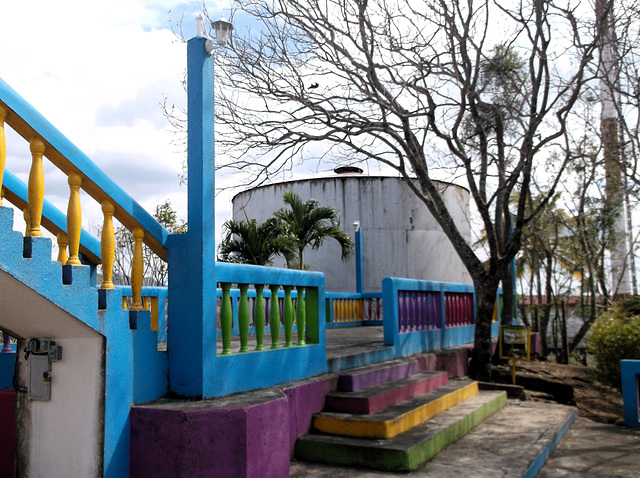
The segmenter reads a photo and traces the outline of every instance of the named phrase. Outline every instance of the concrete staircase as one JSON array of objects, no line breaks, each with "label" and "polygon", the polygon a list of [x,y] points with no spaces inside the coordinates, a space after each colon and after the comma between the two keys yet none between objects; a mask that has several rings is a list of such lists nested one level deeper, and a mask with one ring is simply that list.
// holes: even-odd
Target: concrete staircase
[{"label": "concrete staircase", "polygon": [[506,393],[502,391],[480,391],[477,382],[466,379],[449,379],[446,372],[426,371],[427,365],[423,357],[408,361],[399,361],[354,370],[339,377],[338,391],[327,394],[324,411],[314,416],[312,432],[299,438],[296,443],[295,454],[299,460],[339,465],[357,466],[388,471],[408,471],[416,469],[506,405]]}]

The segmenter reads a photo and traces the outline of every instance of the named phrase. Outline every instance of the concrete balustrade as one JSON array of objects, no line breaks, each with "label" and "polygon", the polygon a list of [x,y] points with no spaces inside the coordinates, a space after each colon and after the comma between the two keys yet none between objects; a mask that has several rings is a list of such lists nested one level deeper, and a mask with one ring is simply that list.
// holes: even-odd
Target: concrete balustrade
[{"label": "concrete balustrade", "polygon": [[374,325],[382,325],[382,293],[360,293],[328,292],[326,295],[326,306],[327,328],[335,328]]},{"label": "concrete balustrade", "polygon": [[[219,330],[218,338],[222,339],[222,355],[266,350],[264,343],[264,334],[268,327],[271,338],[270,350],[306,345],[305,333],[307,314],[304,296],[306,287],[298,286],[289,286],[271,285],[267,290],[263,284],[238,284],[235,289],[233,283],[221,283],[218,290]],[[239,350],[232,351],[232,336],[239,336]],[[255,339],[255,347],[248,345],[251,339]],[[297,333],[297,341],[293,341],[293,332]],[[280,334],[284,334],[284,343],[280,341]]]}]

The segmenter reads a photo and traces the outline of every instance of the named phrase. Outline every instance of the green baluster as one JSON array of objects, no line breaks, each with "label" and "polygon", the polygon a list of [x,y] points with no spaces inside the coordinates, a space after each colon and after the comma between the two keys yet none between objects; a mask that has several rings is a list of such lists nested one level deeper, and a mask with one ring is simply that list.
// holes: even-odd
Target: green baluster
[{"label": "green baluster", "polygon": [[247,293],[248,288],[248,284],[239,284],[240,296],[238,307],[238,321],[240,340],[240,353],[248,352],[248,342],[249,320],[250,316]]},{"label": "green baluster", "polygon": [[305,314],[304,287],[297,287],[298,295],[296,307],[296,319],[298,338],[298,345],[305,345],[305,325],[306,319]]},{"label": "green baluster", "polygon": [[285,347],[292,347],[292,330],[294,318],[294,314],[293,305],[291,297],[292,286],[284,286],[284,294],[283,317],[285,337]]},{"label": "green baluster", "polygon": [[278,294],[279,286],[275,285],[271,285],[270,288],[271,293],[270,306],[270,315],[269,320],[270,330],[272,341],[271,349],[275,349],[279,348],[278,341],[279,341],[280,321],[280,312],[278,300]]},{"label": "green baluster", "polygon": [[221,283],[222,293],[222,300],[220,312],[220,317],[222,334],[223,348],[222,355],[231,355],[231,350],[230,346],[231,342],[232,316],[232,310],[230,298],[230,292],[231,284],[227,283]]},{"label": "green baluster", "polygon": [[265,322],[265,310],[263,296],[264,285],[260,284],[255,284],[256,298],[254,305],[254,324],[256,339],[256,351],[260,351],[264,350],[263,342]]}]

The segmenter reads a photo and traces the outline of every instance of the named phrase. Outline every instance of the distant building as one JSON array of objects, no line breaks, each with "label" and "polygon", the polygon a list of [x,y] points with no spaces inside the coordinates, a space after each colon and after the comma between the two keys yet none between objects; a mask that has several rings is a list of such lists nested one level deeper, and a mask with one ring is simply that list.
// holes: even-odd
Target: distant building
[{"label": "distant building", "polygon": [[[389,276],[462,283],[471,283],[470,277],[444,233],[426,207],[399,177],[363,175],[359,168],[338,168],[334,176],[292,181],[257,187],[237,194],[233,199],[233,219],[240,220],[254,218],[261,222],[265,220],[284,205],[282,198],[286,191],[292,190],[304,200],[315,199],[323,206],[333,206],[340,214],[342,228],[354,239],[355,233],[354,222],[359,221],[363,238],[364,276],[364,291],[369,292],[380,291],[382,278]],[[311,269],[325,273],[327,291],[356,291],[355,258],[343,263],[340,258],[340,248],[336,242],[328,239],[319,250],[305,249],[305,262]],[[446,203],[458,227],[470,242],[470,230],[468,206],[469,194],[465,188],[442,182],[440,186]],[[275,266],[284,267],[284,260],[274,262]]]}]

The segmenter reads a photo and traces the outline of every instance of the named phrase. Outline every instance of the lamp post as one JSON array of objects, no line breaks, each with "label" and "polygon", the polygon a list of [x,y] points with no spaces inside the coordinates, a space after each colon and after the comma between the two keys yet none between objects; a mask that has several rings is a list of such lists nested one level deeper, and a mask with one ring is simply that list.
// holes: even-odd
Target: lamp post
[{"label": "lamp post", "polygon": [[359,221],[355,221],[353,225],[355,229],[355,250],[356,272],[356,292],[361,294],[364,292],[363,275],[363,266],[362,243],[362,232]]},{"label": "lamp post", "polygon": [[217,351],[210,345],[216,342],[216,302],[210,298],[216,297],[215,241],[215,169],[214,132],[214,57],[211,55],[216,47],[224,46],[231,30],[229,22],[221,20],[220,35],[216,32],[215,44],[207,35],[203,19],[200,15],[196,20],[196,36],[187,43],[188,139],[187,167],[189,180],[188,197],[188,230],[186,234],[170,235],[168,239],[169,273],[169,314],[172,325],[168,338],[170,383],[173,392],[187,396],[199,396],[205,398],[213,396],[215,386],[205,378],[213,375]]}]

